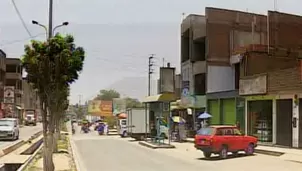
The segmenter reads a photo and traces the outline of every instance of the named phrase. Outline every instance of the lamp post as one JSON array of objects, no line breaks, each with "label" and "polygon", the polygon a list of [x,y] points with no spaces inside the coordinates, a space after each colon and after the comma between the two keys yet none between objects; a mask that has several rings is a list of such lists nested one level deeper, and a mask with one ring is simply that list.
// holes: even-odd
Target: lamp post
[{"label": "lamp post", "polygon": [[[38,22],[34,20],[32,20],[32,24],[37,25],[43,28],[46,32],[46,35],[49,31],[48,29],[45,25],[38,23],[40,22]],[[52,33],[54,33],[56,29],[60,28],[61,27],[69,25],[69,22],[63,22],[63,23],[55,27],[54,28],[52,31]]]}]

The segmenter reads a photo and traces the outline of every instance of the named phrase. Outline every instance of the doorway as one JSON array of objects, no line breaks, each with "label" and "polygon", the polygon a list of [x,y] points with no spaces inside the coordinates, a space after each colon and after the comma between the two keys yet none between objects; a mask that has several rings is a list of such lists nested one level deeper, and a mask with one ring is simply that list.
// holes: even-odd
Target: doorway
[{"label": "doorway", "polygon": [[[302,99],[299,99],[299,148],[302,148]],[[301,103],[301,107],[300,105]]]},{"label": "doorway", "polygon": [[291,147],[292,145],[292,120],[293,104],[292,99],[280,99],[276,100],[276,105],[277,127],[277,131],[276,144],[278,145]]}]

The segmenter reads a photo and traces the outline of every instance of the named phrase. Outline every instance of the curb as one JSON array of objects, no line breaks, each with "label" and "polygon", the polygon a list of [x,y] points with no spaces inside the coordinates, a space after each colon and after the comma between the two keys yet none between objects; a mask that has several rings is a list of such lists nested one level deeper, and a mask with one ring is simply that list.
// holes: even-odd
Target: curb
[{"label": "curb", "polygon": [[77,148],[75,144],[72,139],[72,137],[73,136],[69,135],[69,149],[70,147],[72,154],[71,152],[73,160],[75,164],[76,170],[79,171],[84,171],[82,168],[80,163],[78,159],[79,156],[77,152]]},{"label": "curb", "polygon": [[43,144],[41,144],[39,148],[35,151],[27,161],[22,165],[21,166],[17,171],[22,171],[31,163],[38,153],[43,147]]},{"label": "curb", "polygon": [[274,156],[278,157],[284,154],[285,154],[285,153],[273,151],[268,150],[256,149],[254,151],[255,153],[267,155]]},{"label": "curb", "polygon": [[146,147],[153,149],[171,149],[176,147],[172,145],[168,146],[157,146],[144,142],[140,141],[139,144]]}]

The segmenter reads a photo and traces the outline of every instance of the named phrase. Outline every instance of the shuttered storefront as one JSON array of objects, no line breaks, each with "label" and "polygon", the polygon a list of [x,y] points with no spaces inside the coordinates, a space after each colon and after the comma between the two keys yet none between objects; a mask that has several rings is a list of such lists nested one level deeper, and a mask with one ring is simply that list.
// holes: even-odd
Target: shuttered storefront
[{"label": "shuttered storefront", "polygon": [[208,103],[208,111],[212,116],[211,120],[211,124],[215,125],[220,124],[220,115],[219,104],[218,100],[209,100]]},{"label": "shuttered storefront", "polygon": [[235,98],[230,98],[232,99],[221,99],[222,105],[223,124],[230,125],[235,125],[236,123],[236,103]]}]

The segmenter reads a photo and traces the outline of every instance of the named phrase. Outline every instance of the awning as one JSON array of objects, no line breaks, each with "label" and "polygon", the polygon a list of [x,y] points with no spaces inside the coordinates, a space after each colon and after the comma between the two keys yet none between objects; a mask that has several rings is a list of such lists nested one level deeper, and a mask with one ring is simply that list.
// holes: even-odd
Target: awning
[{"label": "awning", "polygon": [[143,101],[143,103],[160,102],[168,102],[175,101],[176,99],[175,94],[171,93],[168,93],[164,94],[160,94],[152,96],[147,96]]},{"label": "awning", "polygon": [[18,110],[22,110],[22,108],[21,107],[16,105],[16,107]]}]

